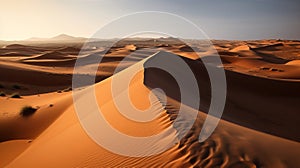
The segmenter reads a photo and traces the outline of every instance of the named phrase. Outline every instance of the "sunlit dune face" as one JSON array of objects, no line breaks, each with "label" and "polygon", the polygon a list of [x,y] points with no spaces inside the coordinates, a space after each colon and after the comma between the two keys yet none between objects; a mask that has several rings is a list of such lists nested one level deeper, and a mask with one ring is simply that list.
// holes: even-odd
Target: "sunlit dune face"
[{"label": "sunlit dune face", "polygon": [[[111,80],[106,80],[108,81],[103,82],[103,86],[96,88],[97,92],[96,94],[97,100],[100,105],[99,108],[107,121],[116,129],[121,132],[131,136],[136,136],[140,137],[151,136],[159,133],[163,130],[170,126],[170,121],[164,112],[164,108],[157,108],[161,114],[156,118],[151,121],[145,122],[138,122],[126,117],[120,112],[115,103],[111,92]],[[140,71],[133,77],[128,88],[129,94],[129,98],[133,106],[142,112],[150,107],[150,102],[149,98],[150,90],[143,85],[140,85],[141,82],[143,82],[143,71]],[[138,87],[138,91],[136,91]]]},{"label": "sunlit dune face", "polygon": [[[128,93],[129,91],[129,96],[133,105],[138,109],[142,111],[145,110],[151,106],[149,105],[151,105],[149,101],[146,101],[149,99],[150,91],[146,86],[142,86],[141,90],[143,90],[143,92],[136,92],[136,91],[133,87],[129,87]],[[140,78],[141,75],[143,75],[144,71],[139,71],[132,79],[130,85],[135,85],[138,81],[138,83],[142,83],[143,82],[143,78]]]}]

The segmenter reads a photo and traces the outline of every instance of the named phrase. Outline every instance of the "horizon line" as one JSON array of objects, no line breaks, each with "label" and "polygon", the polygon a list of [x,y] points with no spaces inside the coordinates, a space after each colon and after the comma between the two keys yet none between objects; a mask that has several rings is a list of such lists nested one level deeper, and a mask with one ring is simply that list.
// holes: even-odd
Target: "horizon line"
[{"label": "horizon line", "polygon": [[271,38],[253,39],[239,39],[235,38],[223,39],[214,38],[204,39],[199,39],[176,37],[165,37],[161,36],[157,37],[148,37],[138,36],[122,38],[122,37],[101,38],[99,37],[90,37],[90,38],[82,36],[76,36],[63,33],[58,34],[58,35],[50,37],[31,37],[23,39],[0,39],[1,42],[45,42],[50,41],[48,42],[63,41],[72,41],[71,39],[67,40],[59,39],[56,40],[55,38],[59,38],[61,36],[65,36],[68,38],[74,38],[73,41],[81,41],[78,39],[85,40],[94,39],[101,40],[105,40],[124,39],[131,39],[135,38],[146,39],[159,39],[174,38],[188,40],[219,40],[238,41],[245,41],[264,40],[286,40],[299,41],[300,39],[291,39],[279,38],[275,38],[269,37]]}]

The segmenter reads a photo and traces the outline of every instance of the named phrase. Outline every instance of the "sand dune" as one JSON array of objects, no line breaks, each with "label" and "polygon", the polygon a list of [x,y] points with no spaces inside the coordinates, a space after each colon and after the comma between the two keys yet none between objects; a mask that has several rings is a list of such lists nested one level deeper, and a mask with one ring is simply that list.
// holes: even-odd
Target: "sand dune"
[{"label": "sand dune", "polygon": [[77,55],[80,51],[81,49],[80,48],[70,47],[64,47],[64,48],[57,50],[59,52],[73,55]]},{"label": "sand dune", "polygon": [[[184,46],[179,47],[179,51],[180,50],[184,52],[201,52],[201,50],[199,48],[195,47],[191,47],[187,45],[182,45]],[[206,51],[205,49],[204,51]]]},{"label": "sand dune", "polygon": [[300,66],[300,60],[292,60],[294,61],[290,61],[285,64],[287,65]]},{"label": "sand dune", "polygon": [[[221,56],[223,64],[216,64],[215,60],[216,54],[213,49],[203,52],[206,48],[200,44],[196,53],[191,51],[185,46],[167,43],[160,47],[149,45],[150,50],[144,50],[137,44],[131,43],[113,48],[106,54],[99,51],[87,51],[76,58],[83,61],[82,66],[87,69],[99,66],[96,78],[99,83],[70,91],[67,87],[71,85],[73,69],[76,59],[72,55],[77,52],[77,48],[67,47],[49,48],[38,55],[34,54],[28,59],[20,59],[18,56],[0,60],[0,91],[9,92],[15,91],[28,93],[20,98],[0,97],[0,154],[1,158],[0,167],[220,167],[224,168],[245,167],[278,167],[297,168],[300,164],[297,158],[300,154],[299,134],[297,129],[300,121],[298,116],[300,88],[299,48],[300,44],[290,41],[282,41],[278,44],[272,41],[256,41],[242,42],[221,41],[213,43]],[[101,114],[113,128],[127,135],[138,137],[157,135],[165,131],[159,141],[150,141],[143,146],[153,146],[152,150],[174,141],[177,143],[161,153],[152,156],[130,157],[114,153],[104,146],[99,146],[84,130],[75,111],[76,106],[73,99],[72,94],[76,94],[85,105],[84,118],[89,119],[94,118],[93,112],[97,106],[101,109]],[[215,131],[206,141],[199,143],[198,138],[211,103],[211,87],[206,66],[215,69],[224,68],[227,80],[227,98],[223,115]],[[182,119],[178,117],[179,110],[182,103],[179,86],[176,81],[168,72],[155,68],[149,68],[155,61],[168,65],[171,61],[159,61],[163,59],[171,59],[175,57],[183,60],[193,73],[199,85],[200,101],[200,110],[190,107],[190,102],[186,102]],[[121,114],[115,102],[123,96],[128,91],[129,99],[137,109],[145,110],[150,107],[150,113],[156,114],[153,120],[145,122],[134,121]],[[110,143],[121,149],[127,149],[131,152],[142,150],[143,145],[132,143],[126,143],[121,139],[108,138],[113,133],[103,128],[100,136],[108,139]],[[196,116],[196,121],[182,138],[177,142],[181,129],[187,129],[187,124],[192,120],[191,116]],[[19,115],[21,110],[26,105],[37,109],[34,113],[28,116]],[[191,100],[196,99],[197,94],[189,86],[185,89]],[[150,94],[153,88],[161,88],[167,96],[165,97],[158,93]],[[89,91],[94,91],[97,105],[93,105],[89,98]],[[140,69],[130,82],[128,88],[125,85],[126,78]],[[123,88],[112,92],[112,85],[113,81],[118,81],[117,86]],[[37,94],[35,89],[48,87],[48,89]],[[122,71],[112,76],[118,65]],[[103,56],[103,61],[99,64],[93,62]],[[88,71],[76,75],[88,77]],[[178,67],[174,67],[179,73],[183,70]],[[15,83],[21,87],[10,88]],[[14,47],[23,47],[19,52],[23,51],[25,46],[9,46]],[[288,48],[284,56],[282,49]],[[203,60],[199,59],[198,53]]]},{"label": "sand dune", "polygon": [[[300,108],[296,102],[300,101],[299,94],[300,96],[299,87],[299,81],[271,79],[248,75],[230,71],[226,71],[227,85],[228,90],[227,97],[227,103],[224,110],[223,118],[243,126],[272,134],[293,140],[300,141],[299,137],[297,135],[297,129],[295,129],[300,121],[296,116],[299,111],[295,110]],[[194,61],[187,58],[182,58],[191,68],[197,78],[198,84],[201,88],[199,93],[201,102],[200,109],[207,112],[211,100],[210,93],[211,88],[205,65],[199,61]],[[170,79],[170,75],[162,70],[154,69],[144,71],[147,77],[144,85],[154,88],[161,88],[174,99],[180,101],[180,93],[178,88],[168,85],[165,84],[170,83],[175,83],[174,79]],[[152,81],[157,81],[155,85],[151,85]],[[244,99],[240,99],[239,94],[242,94]],[[188,95],[195,95],[191,91]],[[275,114],[277,115],[270,118],[269,116]],[[241,113],[241,111],[245,111],[248,113]],[[289,116],[284,115],[288,112]],[[263,111],[266,113],[259,112],[257,111]],[[255,120],[255,123],[250,122]],[[153,59],[150,61],[157,61]]]},{"label": "sand dune", "polygon": [[247,51],[251,50],[251,48],[247,45],[242,45],[237,47],[236,47],[230,50],[230,52],[234,52]]},{"label": "sand dune", "polygon": [[40,53],[40,51],[34,49],[28,48],[20,48],[22,49],[16,48],[0,48],[0,56],[29,56]]},{"label": "sand dune", "polygon": [[256,50],[268,50],[272,51],[281,50],[284,48],[284,44],[282,43],[274,43],[276,44],[272,44],[256,47],[251,49]]},{"label": "sand dune", "polygon": [[31,46],[28,46],[20,44],[11,44],[6,46],[3,48],[12,49],[22,49],[26,48],[29,49],[27,48],[31,49]]},{"label": "sand dune", "polygon": [[20,51],[28,50],[33,51],[44,51],[48,50],[48,47],[45,48],[40,46],[25,45],[21,44],[9,44],[11,45],[7,45],[2,48],[7,49],[8,49]]},{"label": "sand dune", "polygon": [[48,52],[44,54],[40,55],[36,57],[26,59],[26,60],[35,59],[37,60],[42,59],[66,59],[66,56],[68,55],[59,52],[57,51],[51,51],[53,52]]},{"label": "sand dune", "polygon": [[130,50],[130,51],[134,51],[138,49],[136,46],[131,44],[132,45],[127,45],[123,48]]}]

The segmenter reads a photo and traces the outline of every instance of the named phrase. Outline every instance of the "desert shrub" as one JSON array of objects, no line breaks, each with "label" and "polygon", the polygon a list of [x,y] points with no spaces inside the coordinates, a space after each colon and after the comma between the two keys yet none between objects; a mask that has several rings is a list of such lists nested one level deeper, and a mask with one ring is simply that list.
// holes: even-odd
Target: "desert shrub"
[{"label": "desert shrub", "polygon": [[18,93],[14,93],[9,97],[14,98],[21,98],[20,94]]},{"label": "desert shrub", "polygon": [[3,97],[7,96],[6,95],[4,92],[0,92],[0,96]]},{"label": "desert shrub", "polygon": [[21,109],[20,114],[20,115],[25,117],[29,116],[33,114],[37,111],[37,108],[34,108],[30,106],[25,106]]}]

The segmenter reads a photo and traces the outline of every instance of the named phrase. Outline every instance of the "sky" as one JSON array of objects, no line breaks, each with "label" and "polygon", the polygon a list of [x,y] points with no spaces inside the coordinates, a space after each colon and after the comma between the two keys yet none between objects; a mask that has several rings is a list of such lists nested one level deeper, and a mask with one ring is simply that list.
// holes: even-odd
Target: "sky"
[{"label": "sky", "polygon": [[[244,40],[259,39],[300,39],[300,1],[296,0],[198,0],[23,0],[0,0],[0,40],[20,40],[32,37],[52,37],[62,33],[74,36],[85,37],[90,37],[103,26],[120,17],[126,15],[136,12],[149,11],[159,11],[172,13],[183,17],[195,24],[205,32],[208,37],[212,39]],[[189,38],[193,37],[192,32],[186,32],[183,38]],[[176,26],[172,28],[183,31],[181,26]],[[129,27],[125,24],[121,27],[125,29]]]}]

